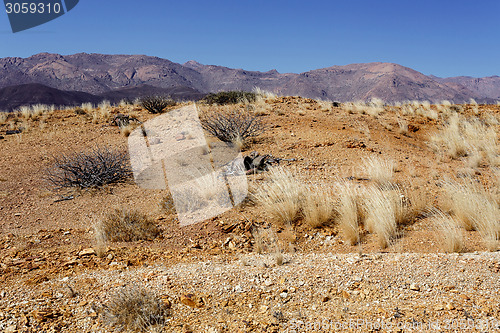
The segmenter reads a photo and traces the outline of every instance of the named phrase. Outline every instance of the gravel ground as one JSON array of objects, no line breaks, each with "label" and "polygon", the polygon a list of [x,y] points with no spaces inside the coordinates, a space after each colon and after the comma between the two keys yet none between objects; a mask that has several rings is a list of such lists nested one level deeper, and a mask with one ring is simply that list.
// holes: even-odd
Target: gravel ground
[{"label": "gravel ground", "polygon": [[102,308],[121,287],[141,285],[152,291],[167,304],[172,306],[164,332],[296,332],[339,331],[368,332],[373,331],[396,332],[433,332],[456,331],[491,332],[500,331],[500,252],[492,253],[440,254],[387,253],[363,255],[355,254],[285,254],[283,265],[277,265],[275,255],[245,255],[235,258],[216,257],[210,261],[194,263],[181,263],[170,266],[160,265],[128,269],[116,263],[116,269],[106,271],[96,270],[77,275],[57,278],[29,288],[22,286],[2,292],[0,303],[0,328],[7,332],[23,331],[104,332],[121,331],[105,318]]}]

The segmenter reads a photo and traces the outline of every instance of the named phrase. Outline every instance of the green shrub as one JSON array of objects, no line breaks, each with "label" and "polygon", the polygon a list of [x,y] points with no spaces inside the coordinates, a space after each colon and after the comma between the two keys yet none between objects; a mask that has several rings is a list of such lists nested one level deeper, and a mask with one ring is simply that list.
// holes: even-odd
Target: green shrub
[{"label": "green shrub", "polygon": [[140,99],[140,105],[145,109],[151,113],[155,114],[159,113],[163,113],[165,108],[170,106],[174,106],[177,104],[176,103],[172,98],[163,96],[148,96]]},{"label": "green shrub", "polygon": [[252,92],[238,91],[223,91],[225,92],[212,93],[206,96],[204,100],[208,104],[217,104],[221,105],[234,104],[239,103],[244,101],[255,102],[257,94]]}]

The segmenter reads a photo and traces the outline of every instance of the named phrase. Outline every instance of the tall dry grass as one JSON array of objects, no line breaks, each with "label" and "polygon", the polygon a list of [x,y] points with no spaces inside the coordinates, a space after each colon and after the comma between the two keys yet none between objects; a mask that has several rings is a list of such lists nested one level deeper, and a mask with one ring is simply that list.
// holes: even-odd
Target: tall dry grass
[{"label": "tall dry grass", "polygon": [[432,213],[433,216],[432,221],[441,240],[442,249],[446,252],[462,252],[464,249],[464,239],[462,229],[460,225],[460,222],[456,219],[438,210],[434,210]]},{"label": "tall dry grass", "polygon": [[302,211],[304,218],[304,222],[314,228],[320,227],[332,220],[335,214],[335,196],[332,188],[322,185],[309,184],[305,185],[302,193],[303,197],[302,204]]},{"label": "tall dry grass", "polygon": [[373,181],[378,185],[382,187],[389,186],[392,180],[395,168],[395,163],[391,160],[382,159],[378,157],[369,156],[363,160],[363,170],[367,177]]},{"label": "tall dry grass", "polygon": [[300,181],[289,170],[279,167],[270,169],[269,174],[269,180],[257,189],[254,194],[256,201],[262,205],[267,214],[271,217],[280,225],[294,222],[297,218],[300,212],[303,187]]},{"label": "tall dry grass", "polygon": [[499,246],[500,234],[500,212],[498,204],[491,194],[487,192],[481,185],[471,180],[459,183],[455,182],[445,182],[444,187],[446,195],[445,207],[453,212],[454,216],[458,219],[466,230],[477,230],[482,238],[484,244],[488,250],[493,251],[497,250]]},{"label": "tall dry grass", "polygon": [[354,245],[360,242],[360,236],[358,220],[360,215],[358,214],[359,206],[358,202],[359,200],[358,194],[353,184],[345,181],[342,181],[337,184],[337,188],[339,193],[339,201],[337,209],[338,213],[337,222],[344,238],[352,245]]}]

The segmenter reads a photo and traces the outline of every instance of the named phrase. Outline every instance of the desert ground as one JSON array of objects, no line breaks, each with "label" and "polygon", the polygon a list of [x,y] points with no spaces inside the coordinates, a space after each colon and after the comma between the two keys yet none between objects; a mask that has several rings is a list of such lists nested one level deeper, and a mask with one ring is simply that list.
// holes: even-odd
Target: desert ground
[{"label": "desert ground", "polygon": [[[500,332],[500,213],[500,151],[498,147],[500,105],[407,102],[392,106],[376,100],[369,103],[339,103],[261,94],[256,101],[227,105],[196,104],[202,118],[236,110],[254,117],[264,128],[263,132],[240,143],[244,157],[254,152],[283,160],[266,169],[248,173],[249,195],[243,202],[227,212],[203,222],[180,227],[175,211],[168,204],[169,190],[141,189],[132,179],[91,189],[57,188],[46,177],[58,157],[105,147],[127,152],[127,136],[138,123],[120,127],[113,121],[119,113],[144,122],[157,117],[136,104],[86,106],[65,109],[29,110],[0,116],[0,329],[4,332],[335,332]],[[98,231],[114,211],[140,213],[158,232],[122,242]],[[182,106],[168,106],[166,113]]]}]

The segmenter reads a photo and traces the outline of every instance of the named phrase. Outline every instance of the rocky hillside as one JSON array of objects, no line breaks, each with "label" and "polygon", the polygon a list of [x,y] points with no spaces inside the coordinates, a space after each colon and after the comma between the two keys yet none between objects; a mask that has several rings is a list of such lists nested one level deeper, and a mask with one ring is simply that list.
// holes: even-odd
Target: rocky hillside
[{"label": "rocky hillside", "polygon": [[[180,64],[156,57],[141,55],[110,55],[82,53],[64,56],[57,54],[42,53],[26,58],[0,58],[0,88],[27,83],[38,83],[62,90],[72,90],[101,95],[113,90],[147,85],[155,87],[172,89],[177,87],[203,93],[225,90],[250,90],[257,87],[284,95],[298,95],[311,98],[318,98],[342,101],[366,100],[376,97],[388,102],[394,102],[408,100],[428,100],[434,102],[448,99],[457,102],[463,102],[473,98],[480,102],[490,102],[500,97],[498,77],[480,79],[440,78],[428,76],[406,67],[390,63],[372,63],[330,67],[297,74],[293,73],[280,73],[275,70],[265,72],[251,71],[211,65],[205,65],[192,61]],[[479,84],[470,81],[479,80]]]}]

